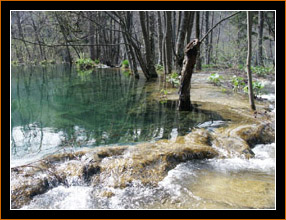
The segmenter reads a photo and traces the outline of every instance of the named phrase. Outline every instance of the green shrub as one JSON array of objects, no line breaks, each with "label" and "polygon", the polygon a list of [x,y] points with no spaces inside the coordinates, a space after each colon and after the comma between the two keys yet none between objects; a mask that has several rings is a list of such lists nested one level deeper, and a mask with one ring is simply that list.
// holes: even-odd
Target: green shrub
[{"label": "green shrub", "polygon": [[101,62],[97,59],[96,58],[94,62],[96,63],[94,64],[99,64]]},{"label": "green shrub", "polygon": [[180,83],[180,77],[178,73],[174,72],[173,73],[169,75],[168,74],[166,78],[167,82],[171,83],[173,87],[177,87]]},{"label": "green shrub", "polygon": [[159,64],[156,65],[156,70],[159,71],[163,71],[163,66]]},{"label": "green shrub", "polygon": [[122,67],[125,68],[129,68],[129,61],[127,60],[123,60],[122,63]]},{"label": "green shrub", "polygon": [[[264,86],[261,82],[257,81],[253,81],[255,82],[252,82],[253,92],[255,96],[262,94],[262,90],[264,87]],[[248,93],[248,85],[243,88],[243,89],[245,93]]]},{"label": "green shrub", "polygon": [[77,69],[82,70],[87,70],[92,68],[95,67],[95,62],[91,59],[90,58],[86,58],[84,57],[84,53],[82,53],[81,55],[80,53],[80,58],[76,60],[76,63]]},{"label": "green shrub", "polygon": [[253,73],[258,75],[259,76],[265,76],[265,75],[273,73],[274,71],[273,67],[268,67],[258,66],[254,66],[256,67],[251,66],[251,70]]},{"label": "green shrub", "polygon": [[233,88],[233,90],[237,92],[239,90],[243,89],[245,85],[245,82],[243,77],[239,77],[234,75],[231,82],[232,82]]},{"label": "green shrub", "polygon": [[214,74],[210,74],[210,76],[208,78],[209,81],[215,85],[218,86],[221,84],[221,80],[224,78],[217,73],[212,73]]}]

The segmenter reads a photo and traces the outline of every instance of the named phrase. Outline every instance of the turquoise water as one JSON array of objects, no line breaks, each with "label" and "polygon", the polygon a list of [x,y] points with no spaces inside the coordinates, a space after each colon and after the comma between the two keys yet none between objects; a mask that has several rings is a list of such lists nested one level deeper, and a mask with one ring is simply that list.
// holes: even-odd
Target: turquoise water
[{"label": "turquoise water", "polygon": [[214,112],[201,111],[198,106],[191,112],[176,112],[177,103],[173,101],[155,101],[150,99],[150,94],[155,91],[160,91],[162,84],[159,79],[153,82],[146,82],[143,76],[138,80],[126,75],[119,69],[99,69],[95,71],[83,72],[78,72],[73,68],[61,65],[47,67],[12,67],[11,82],[11,130],[12,158],[20,158],[47,152],[62,147],[91,147],[110,144],[125,144],[162,139],[168,139],[191,132],[192,128],[204,122],[218,120],[223,120],[221,116]]}]

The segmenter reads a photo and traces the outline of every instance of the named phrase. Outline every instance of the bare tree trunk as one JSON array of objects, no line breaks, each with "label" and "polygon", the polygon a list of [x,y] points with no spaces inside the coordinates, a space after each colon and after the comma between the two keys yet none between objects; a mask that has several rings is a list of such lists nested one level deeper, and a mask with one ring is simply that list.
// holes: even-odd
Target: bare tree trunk
[{"label": "bare tree trunk", "polygon": [[[209,63],[213,62],[212,61],[212,57],[213,45],[213,33],[212,31],[210,37],[209,52],[208,50]],[[214,17],[214,12],[212,12],[212,20],[211,27],[213,27]]]},{"label": "bare tree trunk", "polygon": [[175,43],[177,38],[176,31],[176,11],[173,11],[172,16],[173,19],[172,24],[172,41],[174,47],[174,43]]},{"label": "bare tree trunk", "polygon": [[95,39],[94,41],[94,36],[95,32],[94,23],[91,21],[93,18],[93,12],[88,12],[89,17],[91,20],[89,20],[89,35],[90,51],[90,58],[93,60],[97,59],[96,58],[95,53],[95,49],[93,45],[94,45]]},{"label": "bare tree trunk", "polygon": [[252,12],[248,11],[247,12],[247,27],[248,45],[248,51],[246,63],[247,65],[248,83],[248,89],[250,105],[252,110],[253,110],[257,109],[255,107],[253,91],[252,84],[251,64],[252,50],[252,41],[251,37],[252,31]]},{"label": "bare tree trunk", "polygon": [[[152,42],[150,42],[150,38],[149,36],[150,30],[148,29],[149,27],[149,23],[148,12],[140,11],[139,14],[140,21],[143,35],[143,37],[145,45],[146,53],[145,58],[146,56],[147,70],[148,74],[150,77],[151,78],[155,78],[158,76],[156,72],[154,61],[154,59],[152,55],[152,50],[151,45],[152,47]],[[147,25],[148,28],[146,28],[146,23]],[[153,42],[153,39],[152,40]]]},{"label": "bare tree trunk", "polygon": [[180,74],[181,72],[182,67],[183,63],[184,55],[183,50],[185,38],[186,36],[187,28],[189,24],[190,15],[189,12],[182,12],[182,16],[183,16],[179,31],[176,46],[176,72]]},{"label": "bare tree trunk", "polygon": [[189,27],[188,25],[187,35],[186,42],[190,42],[191,38],[192,31],[194,22],[195,12],[192,11],[188,13],[190,13]]},{"label": "bare tree trunk", "polygon": [[258,41],[258,65],[260,66],[264,66],[263,59],[263,35],[264,19],[264,12],[262,11],[257,12],[259,13],[259,29],[258,34],[259,32]]},{"label": "bare tree trunk", "polygon": [[166,50],[167,66],[167,74],[171,74],[172,70],[172,28],[171,13],[173,12],[168,11],[166,13],[165,11],[166,20],[165,18],[166,23],[165,28],[166,26],[165,42],[166,46]]},{"label": "bare tree trunk", "polygon": [[191,110],[190,91],[190,84],[192,75],[196,61],[197,55],[199,51],[200,45],[200,43],[198,39],[194,39],[196,40],[191,41],[186,47],[184,52],[185,54],[181,76],[179,92],[179,103],[178,110],[183,111],[187,111]]},{"label": "bare tree trunk", "polygon": [[46,59],[46,57],[43,50],[41,43],[39,38],[38,29],[35,23],[32,12],[31,14],[31,18],[32,24],[35,34],[35,39],[38,44],[39,44],[40,53],[41,55],[41,59],[47,60]]},{"label": "bare tree trunk", "polygon": [[[209,39],[207,35],[205,43],[205,64],[207,64],[207,66],[210,62],[209,57]],[[207,32],[209,29],[209,11],[206,11],[205,14],[205,31]]]},{"label": "bare tree trunk", "polygon": [[72,59],[69,48],[68,43],[68,41],[65,30],[64,25],[61,19],[58,15],[56,11],[55,14],[57,20],[60,27],[60,29],[65,41],[66,50],[67,56],[65,56],[65,61],[71,64],[72,63]]},{"label": "bare tree trunk", "polygon": [[22,27],[21,23],[20,12],[18,11],[16,11],[16,19],[19,35],[20,37],[23,41],[24,45],[28,55],[29,60],[31,60],[31,57],[30,52],[27,45],[25,41]]},{"label": "bare tree trunk", "polygon": [[[196,38],[199,39],[200,39],[200,11],[196,11]],[[196,65],[196,70],[201,70],[201,64],[200,51],[198,50]]]},{"label": "bare tree trunk", "polygon": [[[139,79],[139,76],[137,68],[136,57],[134,53],[134,51],[131,45],[129,43],[127,46],[127,42],[125,34],[124,35],[124,40],[126,44],[126,49],[129,48],[129,54],[127,50],[126,50],[127,52],[128,59],[131,65],[131,70],[133,73],[135,77],[135,78]],[[128,32],[131,33],[133,33],[132,32],[133,14],[129,11],[127,11],[126,14],[126,27]]]},{"label": "bare tree trunk", "polygon": [[158,60],[158,64],[162,66],[163,64],[163,50],[162,52],[163,48],[163,43],[162,45],[163,39],[162,24],[160,11],[157,11],[158,28],[158,44],[159,44],[158,48],[159,56]]}]

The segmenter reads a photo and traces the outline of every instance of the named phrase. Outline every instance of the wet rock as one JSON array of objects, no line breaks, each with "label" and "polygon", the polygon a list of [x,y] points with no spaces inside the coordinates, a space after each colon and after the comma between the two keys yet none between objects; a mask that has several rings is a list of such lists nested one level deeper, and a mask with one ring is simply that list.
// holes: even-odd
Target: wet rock
[{"label": "wet rock", "polygon": [[[190,133],[175,140],[160,140],[153,143],[143,143],[133,146],[112,146],[100,147],[93,149],[87,149],[71,153],[65,153],[49,156],[28,166],[13,168],[12,173],[12,208],[19,208],[27,203],[36,195],[44,193],[48,190],[60,184],[71,185],[79,185],[86,184],[94,186],[102,185],[108,187],[123,188],[129,186],[133,181],[138,181],[147,186],[155,186],[166,177],[168,171],[174,168],[180,163],[192,160],[200,160],[226,156],[242,156],[246,158],[250,158],[254,156],[250,146],[259,142],[272,140],[274,136],[274,130],[266,123],[262,124],[237,125],[234,124],[227,127],[217,128],[212,132],[205,129],[195,129]],[[105,197],[110,197],[113,193],[106,193]],[[222,154],[227,151],[227,155]]]},{"label": "wet rock", "polygon": [[109,191],[103,191],[101,194],[102,197],[105,197],[110,198],[115,195],[113,192]]},{"label": "wet rock", "polygon": [[25,168],[19,168],[18,171],[21,170],[21,174],[12,170],[11,175],[12,179],[11,184],[11,208],[13,209],[17,209],[30,202],[31,199],[36,195],[44,193],[62,182],[62,179],[55,175],[47,174],[44,172],[38,170],[34,172],[32,176],[31,172],[28,174],[29,171],[25,172],[23,169]]}]

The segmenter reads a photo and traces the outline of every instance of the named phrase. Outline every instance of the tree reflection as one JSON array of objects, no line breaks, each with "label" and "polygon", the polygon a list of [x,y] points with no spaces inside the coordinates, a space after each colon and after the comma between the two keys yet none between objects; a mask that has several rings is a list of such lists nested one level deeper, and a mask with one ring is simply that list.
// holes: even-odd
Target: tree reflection
[{"label": "tree reflection", "polygon": [[59,133],[61,137],[61,146],[81,147],[88,146],[95,146],[107,144],[129,143],[147,141],[164,138],[168,139],[177,135],[184,135],[199,123],[211,120],[223,120],[220,116],[212,112],[203,111],[197,106],[190,112],[182,112],[176,111],[177,101],[167,101],[163,103],[150,100],[149,94],[158,89],[159,82],[147,82],[143,79],[138,80],[122,74],[119,69],[99,69],[83,75],[75,70],[62,66],[55,67],[36,67],[32,69],[26,69],[18,73],[14,68],[12,74],[12,98],[11,119],[12,127],[21,127],[25,140],[24,146],[17,142],[12,134],[11,142],[13,149],[13,154],[17,152],[17,147],[35,149],[35,139],[38,138],[37,150],[45,149],[45,136],[50,132]]}]

